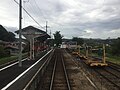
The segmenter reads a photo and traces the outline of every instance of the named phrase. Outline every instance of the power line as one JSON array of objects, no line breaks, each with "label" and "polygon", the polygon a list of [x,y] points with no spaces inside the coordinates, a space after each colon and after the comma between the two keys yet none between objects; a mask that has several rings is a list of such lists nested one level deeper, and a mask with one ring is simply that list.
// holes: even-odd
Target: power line
[{"label": "power line", "polygon": [[42,15],[45,20],[46,21],[47,21],[45,17],[42,12],[42,11],[38,5],[36,1],[37,0],[34,0],[36,5],[41,13]]},{"label": "power line", "polygon": [[[30,8],[31,11],[35,13],[33,14],[38,13],[36,14],[40,16],[36,17],[39,18],[44,22],[46,21],[45,17],[43,15],[41,11],[40,13],[41,9],[40,11],[38,6],[37,8],[37,4],[36,6],[35,2],[29,2],[28,10]],[[41,16],[42,16],[42,18],[38,17]]]},{"label": "power line", "polygon": [[[28,14],[28,16],[32,18],[35,23],[36,21],[36,25],[37,24],[42,28],[45,30],[34,18],[30,15],[26,9],[22,7],[24,11]],[[19,3],[15,0],[14,1],[19,5]]]}]

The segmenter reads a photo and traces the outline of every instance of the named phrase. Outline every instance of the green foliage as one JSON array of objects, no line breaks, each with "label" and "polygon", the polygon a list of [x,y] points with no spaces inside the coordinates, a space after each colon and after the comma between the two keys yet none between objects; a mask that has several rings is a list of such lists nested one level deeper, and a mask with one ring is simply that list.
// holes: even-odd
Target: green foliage
[{"label": "green foliage", "polygon": [[[18,58],[18,56],[8,56],[10,57],[5,57],[0,59],[0,65],[3,64],[13,61],[17,60]],[[29,55],[27,53],[23,53],[22,56],[22,58],[25,58]]]},{"label": "green foliage", "polygon": [[0,58],[2,58],[4,54],[4,47],[2,46],[0,46]]},{"label": "green foliage", "polygon": [[113,42],[115,43],[113,43],[111,48],[113,56],[114,55],[120,56],[120,38],[119,38],[115,41]]},{"label": "green foliage", "polygon": [[10,55],[8,51],[4,50],[4,47],[2,46],[0,46],[0,58],[6,57]]},{"label": "green foliage", "polygon": [[1,24],[0,27],[0,40],[7,41],[9,42],[10,40],[10,42],[15,41],[15,34],[11,32],[8,32]]},{"label": "green foliage", "polygon": [[62,34],[61,36],[60,31],[56,31],[54,35],[54,43],[55,43],[57,47],[62,43]]},{"label": "green foliage", "polygon": [[112,55],[111,54],[107,54],[106,60],[114,63],[120,64],[120,56]]},{"label": "green foliage", "polygon": [[17,56],[13,56],[9,57],[5,57],[0,59],[0,65],[3,64],[5,64],[6,63],[14,60],[17,59]]},{"label": "green foliage", "polygon": [[74,37],[73,37],[72,41],[76,41],[77,43],[77,45],[81,45],[85,42],[84,41],[82,38]]},{"label": "green foliage", "polygon": [[7,40],[12,42],[15,41],[15,34],[11,32],[8,32],[8,36],[9,40]]}]

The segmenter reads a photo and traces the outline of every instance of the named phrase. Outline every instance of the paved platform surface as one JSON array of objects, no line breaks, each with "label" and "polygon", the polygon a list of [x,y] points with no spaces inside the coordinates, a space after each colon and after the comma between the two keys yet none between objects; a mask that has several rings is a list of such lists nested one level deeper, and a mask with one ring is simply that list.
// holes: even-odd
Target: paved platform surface
[{"label": "paved platform surface", "polygon": [[22,67],[19,67],[18,64],[15,65],[0,72],[0,89],[4,87],[5,86],[19,75],[23,72],[34,63],[37,61],[35,60],[28,60],[30,61],[27,60],[22,63],[23,64]]},{"label": "paved platform surface", "polygon": [[[13,80],[27,69],[37,61],[39,59],[35,60],[26,60],[22,62],[22,67],[19,67],[18,64],[16,64],[12,66],[11,67],[4,70],[0,71],[0,90]],[[43,56],[45,54],[42,54],[39,58]],[[42,62],[41,63],[42,65]],[[21,83],[22,83],[22,82],[21,81]],[[18,85],[18,87],[19,87],[19,86]]]}]

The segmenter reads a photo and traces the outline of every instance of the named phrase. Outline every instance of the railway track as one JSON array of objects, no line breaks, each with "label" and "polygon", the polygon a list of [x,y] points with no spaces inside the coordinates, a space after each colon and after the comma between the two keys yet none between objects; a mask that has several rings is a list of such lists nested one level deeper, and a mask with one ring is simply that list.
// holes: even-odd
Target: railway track
[{"label": "railway track", "polygon": [[44,82],[40,83],[41,85],[39,89],[40,90],[71,90],[71,89],[68,77],[66,70],[65,64],[64,63],[63,56],[60,49],[56,49],[52,59],[49,65],[48,64],[48,69],[46,71],[42,81]]},{"label": "railway track", "polygon": [[[106,62],[110,65],[107,66],[109,67],[99,68],[93,70],[104,79],[107,81],[107,84],[108,86],[111,85],[109,86],[116,90],[120,90],[120,65],[110,62]],[[109,83],[108,84],[108,82],[109,82]]]},{"label": "railway track", "polygon": [[[103,69],[105,68],[101,69],[94,69],[95,72],[100,76],[101,76],[102,80],[105,79],[106,80],[105,84],[106,83],[108,84],[107,85],[111,87],[112,85],[112,88],[115,88],[115,90],[120,90],[120,77],[118,76],[116,76],[118,75],[114,73],[114,75],[112,71],[109,71],[109,69]],[[109,82],[109,85],[108,83]]]},{"label": "railway track", "polygon": [[107,62],[109,65],[109,67],[119,72],[120,72],[120,65],[110,62],[107,61]]},{"label": "railway track", "polygon": [[[100,82],[101,84],[102,85],[97,84],[97,86],[100,90],[103,86],[105,87],[109,90],[120,90],[120,65],[109,62],[108,63],[107,61],[108,65],[107,67],[91,67],[85,64],[84,60],[79,60],[79,62],[78,66],[81,66],[84,70],[90,77],[94,82]],[[76,58],[75,56],[74,58]]]}]

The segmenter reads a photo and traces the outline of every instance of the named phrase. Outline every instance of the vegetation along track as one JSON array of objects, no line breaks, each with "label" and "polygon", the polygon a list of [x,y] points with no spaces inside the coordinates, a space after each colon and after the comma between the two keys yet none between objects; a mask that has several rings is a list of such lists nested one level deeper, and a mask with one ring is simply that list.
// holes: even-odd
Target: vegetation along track
[{"label": "vegetation along track", "polygon": [[43,83],[42,81],[40,85],[40,90],[71,90],[69,81],[66,70],[63,58],[63,56],[60,49],[56,49],[50,63],[49,64],[45,73],[43,77],[43,81],[42,79]]},{"label": "vegetation along track", "polygon": [[[110,65],[106,67],[91,67],[85,64],[84,62],[85,61],[80,59],[79,62],[79,66],[80,66],[84,69],[86,70],[84,70],[88,75],[89,77],[90,75],[91,80],[96,83],[98,88],[100,89],[104,87],[108,90],[120,90],[120,65],[109,62],[106,62]],[[74,58],[76,58],[75,55]],[[100,81],[100,85],[99,83]]]},{"label": "vegetation along track", "polygon": [[108,90],[120,90],[120,67],[116,64],[112,63],[114,64],[110,63],[109,62],[109,66],[105,67],[89,67],[85,65],[83,66],[87,68],[88,67],[87,71],[88,69],[89,73],[90,71],[91,73],[94,77],[95,78],[101,82],[103,86],[104,85]]}]

